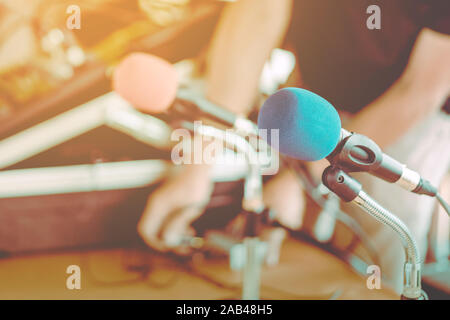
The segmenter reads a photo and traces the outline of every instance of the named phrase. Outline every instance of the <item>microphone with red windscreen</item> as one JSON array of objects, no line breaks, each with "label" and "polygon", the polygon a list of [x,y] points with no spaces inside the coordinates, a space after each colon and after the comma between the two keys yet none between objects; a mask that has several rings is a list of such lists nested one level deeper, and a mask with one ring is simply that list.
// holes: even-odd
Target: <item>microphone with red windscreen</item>
[{"label": "microphone with red windscreen", "polygon": [[123,60],[116,68],[113,75],[113,88],[117,93],[134,106],[141,111],[148,113],[160,113],[166,111],[171,106],[175,99],[178,86],[178,75],[173,66],[166,61],[158,57],[143,53],[132,53]]},{"label": "microphone with red windscreen", "polygon": [[168,62],[161,58],[145,53],[133,53],[124,58],[116,68],[114,72],[112,81],[113,89],[123,98],[129,102],[140,111],[151,114],[160,114],[165,113],[176,118],[180,118],[192,121],[197,120],[200,115],[229,126],[233,126],[237,119],[236,115],[203,99],[195,99],[195,102],[184,99],[177,98],[178,88],[178,75],[176,69]]}]

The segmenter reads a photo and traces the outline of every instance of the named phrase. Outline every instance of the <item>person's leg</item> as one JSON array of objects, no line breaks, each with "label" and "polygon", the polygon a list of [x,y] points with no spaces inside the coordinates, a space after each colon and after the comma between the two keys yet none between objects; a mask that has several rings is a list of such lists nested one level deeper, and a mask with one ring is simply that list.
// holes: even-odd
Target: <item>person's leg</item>
[{"label": "person's leg", "polygon": [[[434,114],[412,129],[394,144],[388,148],[385,152],[418,172],[426,179],[438,186],[450,167],[450,116],[443,113]],[[436,199],[425,196],[413,194],[404,190],[398,186],[364,174],[354,175],[363,185],[364,190],[384,207],[396,215],[407,225],[417,242],[421,253],[421,258],[423,263],[427,248],[427,239],[433,211],[437,204]],[[383,276],[388,281],[386,284],[394,287],[396,291],[400,293],[403,285],[403,265],[405,257],[404,252],[398,237],[391,229],[383,225],[359,209],[352,208],[351,211],[355,218],[360,221],[378,251],[381,261],[381,271]],[[385,129],[380,126],[380,131]]]}]

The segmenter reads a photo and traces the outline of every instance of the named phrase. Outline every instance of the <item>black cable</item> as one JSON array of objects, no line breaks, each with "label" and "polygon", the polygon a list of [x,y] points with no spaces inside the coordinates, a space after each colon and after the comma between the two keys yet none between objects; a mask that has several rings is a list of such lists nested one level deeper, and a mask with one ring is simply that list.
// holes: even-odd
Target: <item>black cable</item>
[{"label": "black cable", "polygon": [[[151,259],[146,258],[143,264],[137,265],[127,264],[125,263],[128,252],[129,253],[128,249],[122,249],[121,254],[121,263],[123,268],[127,271],[132,272],[136,272],[139,274],[136,278],[123,280],[111,281],[106,281],[98,278],[92,270],[90,260],[87,254],[81,256],[83,269],[87,273],[90,280],[97,285],[104,286],[117,286],[128,285],[138,283],[144,283],[153,288],[160,289],[166,288],[175,284],[180,277],[175,271],[173,276],[168,280],[162,283],[157,283],[149,281],[149,277],[154,269],[151,266]],[[239,285],[226,284],[215,278],[201,272],[200,273],[192,261],[185,261],[181,262],[174,258],[158,252],[152,252],[153,255],[160,255],[171,262],[170,264],[174,267],[182,270],[186,273],[201,279],[218,288],[235,292],[240,297],[242,287]],[[270,296],[270,291],[289,297],[291,299],[296,299],[300,300],[305,299],[317,299],[322,300],[335,298],[339,290],[327,296],[321,296],[311,295],[299,296],[279,289],[264,285],[262,285],[261,289],[267,290]],[[223,299],[236,299],[236,296],[231,296]],[[145,255],[149,254],[148,252],[144,252]]]},{"label": "black cable", "polygon": [[448,215],[450,216],[450,206],[443,198],[440,193],[437,193],[436,196],[437,199]]},{"label": "black cable", "polygon": [[[91,268],[91,265],[88,253],[85,253],[81,255],[81,265],[87,274],[89,279],[94,283],[97,285],[102,286],[118,286],[136,283],[144,280],[146,276],[146,273],[144,276],[144,273],[140,273],[136,278],[123,280],[113,281],[106,281],[98,278],[94,273]],[[121,259],[122,261],[122,265],[124,268],[123,263],[123,259]],[[126,266],[125,269],[127,269]]]},{"label": "black cable", "polygon": [[93,271],[91,267],[91,263],[89,257],[87,253],[81,256],[81,263],[90,280],[97,285],[102,286],[120,286],[133,284],[138,283],[144,283],[150,287],[158,289],[166,288],[171,286],[177,281],[179,277],[176,273],[168,280],[164,282],[160,283],[154,281],[149,278],[154,270],[151,263],[150,264],[147,258],[143,264],[132,264],[126,263],[127,257],[130,250],[122,248],[120,254],[121,265],[123,270],[128,272],[137,274],[136,278],[121,280],[117,280],[109,281],[100,279]]}]

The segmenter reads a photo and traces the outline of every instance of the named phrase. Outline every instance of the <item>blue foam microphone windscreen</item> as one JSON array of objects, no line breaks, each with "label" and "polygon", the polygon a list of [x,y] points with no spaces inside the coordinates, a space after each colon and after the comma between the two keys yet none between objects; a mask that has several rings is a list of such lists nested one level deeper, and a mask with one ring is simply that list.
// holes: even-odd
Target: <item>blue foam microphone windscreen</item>
[{"label": "blue foam microphone windscreen", "polygon": [[336,110],[328,101],[316,94],[307,90],[298,88],[286,88],[280,90],[268,98],[261,108],[258,117],[258,125],[259,129],[266,129],[268,143],[275,146],[272,140],[271,129],[279,129],[279,134],[278,151],[281,153],[296,159],[307,161],[314,161],[322,159],[326,157],[336,148],[341,136],[341,123],[340,118]]}]

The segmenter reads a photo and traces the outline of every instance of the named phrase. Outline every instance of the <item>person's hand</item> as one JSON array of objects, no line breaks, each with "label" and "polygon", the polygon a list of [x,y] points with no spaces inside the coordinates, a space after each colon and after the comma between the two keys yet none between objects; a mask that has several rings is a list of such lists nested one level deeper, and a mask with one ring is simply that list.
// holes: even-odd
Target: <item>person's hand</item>
[{"label": "person's hand", "polygon": [[302,227],[306,201],[301,185],[299,183],[298,179],[292,171],[284,170],[265,185],[264,184],[263,198],[266,206],[275,213],[275,219],[284,226],[293,229],[298,229]]},{"label": "person's hand", "polygon": [[199,216],[201,215],[211,195],[213,188],[213,184],[210,178],[210,165],[185,165],[180,173],[176,176],[170,179],[159,188],[155,192],[151,194],[144,212],[138,224],[138,233],[149,246],[160,251],[166,251],[178,247],[183,236],[193,236],[194,231],[190,228],[190,224]]},{"label": "person's hand", "polygon": [[[264,186],[264,202],[267,207],[274,211],[276,220],[283,225],[291,229],[300,229],[303,223],[306,205],[306,200],[304,191],[299,181],[299,179],[293,171],[289,170],[284,170],[270,181]],[[321,161],[307,162],[308,170],[312,176],[313,179],[318,182],[321,181],[321,177],[324,170],[329,164],[326,160],[319,160]]]}]

